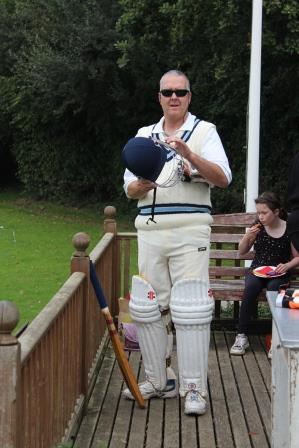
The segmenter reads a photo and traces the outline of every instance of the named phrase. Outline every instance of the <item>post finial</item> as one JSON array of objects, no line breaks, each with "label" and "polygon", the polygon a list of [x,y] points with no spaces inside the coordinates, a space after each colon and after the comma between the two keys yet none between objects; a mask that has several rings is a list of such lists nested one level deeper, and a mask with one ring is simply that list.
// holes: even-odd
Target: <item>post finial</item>
[{"label": "post finial", "polygon": [[0,301],[0,345],[7,345],[16,344],[16,337],[11,335],[12,332],[16,327],[19,321],[19,311],[16,305],[12,302],[7,300],[2,300],[4,301]]},{"label": "post finial", "polygon": [[113,206],[106,206],[104,209],[105,220],[106,219],[115,219],[116,213],[116,208]]},{"label": "post finial", "polygon": [[111,233],[116,234],[117,232],[116,214],[116,208],[113,206],[106,206],[104,209],[104,213],[105,217],[104,222],[104,232],[107,233]]},{"label": "post finial", "polygon": [[79,232],[74,235],[72,239],[73,246],[75,247],[76,251],[74,255],[77,256],[84,256],[86,255],[86,251],[90,243],[90,237],[88,234],[83,232]]}]

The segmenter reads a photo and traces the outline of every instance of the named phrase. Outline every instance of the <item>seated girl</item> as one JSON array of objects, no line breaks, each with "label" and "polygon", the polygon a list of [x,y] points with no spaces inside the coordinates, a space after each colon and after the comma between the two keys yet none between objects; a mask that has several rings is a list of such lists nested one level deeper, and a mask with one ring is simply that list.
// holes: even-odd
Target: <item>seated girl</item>
[{"label": "seated girl", "polygon": [[[256,301],[258,294],[265,288],[270,291],[278,291],[280,285],[289,283],[290,270],[299,264],[299,254],[290,241],[289,237],[286,230],[286,214],[282,209],[279,200],[273,192],[264,192],[255,200],[258,219],[256,223],[248,230],[239,243],[239,254],[242,255],[248,252],[254,244],[255,255],[250,267],[245,277],[245,287],[239,317],[238,333],[234,343],[229,352],[233,355],[243,355],[249,346],[249,342],[247,337],[250,321],[255,309]],[[254,274],[254,270],[262,266],[272,266],[276,268],[265,277],[258,276]]]}]

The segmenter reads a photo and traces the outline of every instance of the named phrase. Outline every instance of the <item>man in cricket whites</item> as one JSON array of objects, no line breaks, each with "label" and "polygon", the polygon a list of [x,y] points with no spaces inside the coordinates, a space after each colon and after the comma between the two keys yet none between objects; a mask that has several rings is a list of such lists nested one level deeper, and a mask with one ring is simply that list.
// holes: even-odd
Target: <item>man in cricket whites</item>
[{"label": "man in cricket whites", "polygon": [[[130,305],[131,315],[137,327],[138,338],[145,370],[146,380],[138,385],[145,400],[155,397],[166,398],[176,397],[178,392],[185,398],[185,414],[205,414],[207,407],[207,374],[210,331],[214,302],[209,291],[209,278],[208,274],[211,225],[212,221],[210,191],[212,186],[226,188],[231,181],[231,170],[221,141],[214,125],[198,118],[188,111],[192,95],[188,78],[182,71],[170,70],[161,77],[158,98],[164,114],[158,123],[139,129],[136,137],[129,140],[123,151],[123,158],[126,169],[124,175],[124,187],[127,197],[138,200],[138,213],[135,223],[138,234],[138,258],[139,276],[133,276]],[[169,166],[175,159],[172,152],[184,163],[177,165],[181,170],[175,181],[168,184],[163,174],[166,170],[169,181]],[[170,364],[172,348],[172,322],[175,328],[176,334],[179,381]],[[126,398],[134,399],[128,388],[123,393]]]}]

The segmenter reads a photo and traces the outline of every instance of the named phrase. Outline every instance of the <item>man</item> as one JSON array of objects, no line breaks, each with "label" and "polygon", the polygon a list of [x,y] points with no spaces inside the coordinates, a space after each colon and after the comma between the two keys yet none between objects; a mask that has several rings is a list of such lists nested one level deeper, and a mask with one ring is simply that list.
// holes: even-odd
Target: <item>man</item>
[{"label": "man", "polygon": [[[213,307],[213,301],[208,293],[209,285],[208,275],[211,214],[210,185],[226,188],[231,180],[231,171],[220,139],[213,124],[200,120],[188,111],[191,95],[189,80],[184,73],[173,69],[161,77],[158,98],[163,111],[163,118],[156,124],[139,129],[136,137],[154,137],[171,145],[184,159],[190,173],[200,175],[204,182],[193,181],[185,182],[181,181],[169,188],[160,188],[152,181],[136,177],[133,173],[126,169],[124,176],[124,189],[129,198],[138,199],[139,212],[135,222],[138,233],[138,261],[140,277],[133,276],[130,306],[132,318],[136,323],[146,376],[146,381],[138,385],[145,400],[153,397],[170,398],[177,396],[176,378],[169,362],[172,346],[171,319],[175,325],[178,357],[180,395],[185,397],[185,414],[203,414],[206,410],[208,346]],[[133,399],[127,388],[123,395]]]}]

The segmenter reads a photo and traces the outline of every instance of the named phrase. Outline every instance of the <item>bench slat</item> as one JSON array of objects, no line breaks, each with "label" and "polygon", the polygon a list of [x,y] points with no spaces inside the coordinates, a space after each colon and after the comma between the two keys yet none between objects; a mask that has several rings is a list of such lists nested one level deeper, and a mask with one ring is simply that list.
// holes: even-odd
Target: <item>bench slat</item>
[{"label": "bench slat", "polygon": [[217,276],[224,277],[244,277],[246,269],[246,268],[242,267],[230,266],[210,266],[209,271],[210,278],[217,277]]},{"label": "bench slat", "polygon": [[221,214],[213,215],[213,219],[214,221],[212,225],[214,227],[221,224],[222,225],[233,226],[235,225],[245,227],[252,224],[255,220],[257,216],[258,215],[254,212],[250,212],[246,213],[223,214]]},{"label": "bench slat", "polygon": [[239,242],[243,236],[243,234],[215,233],[211,233],[211,242],[214,243],[235,243],[235,244],[239,243]]},{"label": "bench slat", "polygon": [[254,252],[249,252],[243,255],[239,255],[238,251],[237,250],[223,249],[216,249],[212,248],[210,251],[210,259],[214,259],[233,260],[252,260],[254,257]]}]

